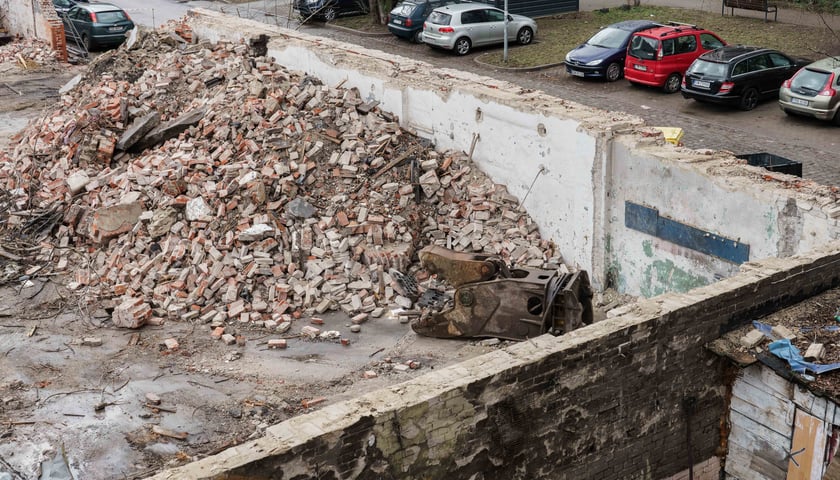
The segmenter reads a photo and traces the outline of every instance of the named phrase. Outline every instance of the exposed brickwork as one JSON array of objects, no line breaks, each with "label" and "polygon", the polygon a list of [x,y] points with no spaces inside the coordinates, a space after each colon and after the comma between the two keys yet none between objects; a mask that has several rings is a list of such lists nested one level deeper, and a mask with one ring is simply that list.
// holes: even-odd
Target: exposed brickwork
[{"label": "exposed brickwork", "polygon": [[773,311],[840,284],[840,244],[823,253],[797,259],[774,259],[746,267],[749,271],[690,293],[665,295],[628,307],[623,315],[559,337],[543,336],[433,373],[407,383],[381,390],[271,427],[266,438],[155,477],[163,479],[179,475],[218,479],[221,471],[250,478],[459,479],[634,479],[687,478],[686,399],[695,401],[691,423],[694,475],[699,480],[718,478],[719,425],[725,410],[724,364],[703,346],[729,329],[742,325],[761,313]]}]

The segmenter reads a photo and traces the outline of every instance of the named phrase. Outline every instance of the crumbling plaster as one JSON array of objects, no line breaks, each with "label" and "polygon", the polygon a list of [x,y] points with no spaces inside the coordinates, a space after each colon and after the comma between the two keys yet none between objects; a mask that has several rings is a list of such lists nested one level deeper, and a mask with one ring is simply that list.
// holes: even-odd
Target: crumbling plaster
[{"label": "crumbling plaster", "polygon": [[[5,20],[10,33],[27,37],[33,37],[49,41],[49,34],[45,26],[46,18],[56,18],[55,12],[51,6],[51,2],[43,2],[40,0],[0,0],[0,11],[3,11],[5,15]],[[50,10],[52,11],[45,11],[45,7]]]},{"label": "crumbling plaster", "polygon": [[247,41],[263,33],[269,37],[268,54],[287,67],[312,74],[327,84],[358,88],[366,99],[379,101],[382,109],[399,114],[400,124],[433,141],[438,148],[473,151],[473,160],[495,181],[517,196],[539,225],[542,236],[555,242],[567,263],[589,271],[596,288],[615,287],[626,293],[648,296],[670,291],[686,291],[734,274],[739,265],[626,228],[623,212],[625,201],[644,204],[681,223],[750,245],[750,260],[804,252],[840,235],[837,218],[826,214],[821,205],[839,209],[823,196],[826,190],[798,192],[783,181],[765,181],[766,172],[723,153],[701,152],[672,146],[645,130],[641,119],[621,113],[605,112],[497,80],[459,71],[436,68],[421,62],[355,46],[351,49],[338,42],[201,9],[191,11],[191,24],[199,37],[213,41],[223,37]]}]

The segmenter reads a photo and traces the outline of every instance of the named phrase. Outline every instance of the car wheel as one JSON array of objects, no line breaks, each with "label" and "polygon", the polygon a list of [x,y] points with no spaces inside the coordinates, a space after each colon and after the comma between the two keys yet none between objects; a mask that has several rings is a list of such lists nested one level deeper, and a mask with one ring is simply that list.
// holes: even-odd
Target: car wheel
[{"label": "car wheel", "polygon": [[533,31],[528,27],[524,27],[518,31],[517,36],[517,40],[519,44],[523,45],[527,45],[531,43],[533,39]]},{"label": "car wheel", "polygon": [[833,123],[838,126],[840,126],[840,107],[833,118]]},{"label": "car wheel", "polygon": [[92,43],[88,35],[86,34],[82,34],[80,38],[82,46],[86,51],[90,51],[92,47]]},{"label": "car wheel", "polygon": [[748,111],[753,109],[757,106],[759,98],[758,91],[754,88],[747,88],[743,93],[740,99],[739,103],[739,107],[741,110]]},{"label": "car wheel", "polygon": [[423,43],[423,30],[421,29],[422,30],[417,30],[414,34],[412,38],[413,43]]},{"label": "car wheel", "polygon": [[324,19],[327,21],[332,21],[336,19],[338,15],[338,13],[335,7],[328,7],[323,11]]},{"label": "car wheel", "polygon": [[616,81],[621,77],[622,71],[622,67],[618,63],[614,62],[608,65],[606,69],[605,76],[606,80],[610,82]]},{"label": "car wheel", "polygon": [[471,46],[471,41],[466,37],[461,37],[456,40],[454,47],[454,51],[459,55],[465,55],[470,52]]},{"label": "car wheel", "polygon": [[679,73],[673,73],[667,78],[663,86],[663,91],[670,94],[679,91],[682,77]]}]

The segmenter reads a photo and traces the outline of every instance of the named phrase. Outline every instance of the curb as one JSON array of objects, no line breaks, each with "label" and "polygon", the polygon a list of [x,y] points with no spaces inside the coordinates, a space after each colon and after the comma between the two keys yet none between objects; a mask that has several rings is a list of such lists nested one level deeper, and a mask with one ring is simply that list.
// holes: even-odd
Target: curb
[{"label": "curb", "polygon": [[489,51],[488,53],[483,53],[475,57],[474,58],[475,63],[488,68],[498,69],[499,70],[513,72],[527,72],[538,71],[556,67],[565,65],[564,61],[528,67],[505,67],[487,63],[482,61],[481,57],[488,55],[490,55]]},{"label": "curb", "polygon": [[393,35],[389,32],[378,33],[374,32],[366,32],[338,25],[333,24],[328,22],[324,22],[324,25],[328,28],[336,29],[337,30],[355,34],[361,36],[369,37],[388,36]]}]

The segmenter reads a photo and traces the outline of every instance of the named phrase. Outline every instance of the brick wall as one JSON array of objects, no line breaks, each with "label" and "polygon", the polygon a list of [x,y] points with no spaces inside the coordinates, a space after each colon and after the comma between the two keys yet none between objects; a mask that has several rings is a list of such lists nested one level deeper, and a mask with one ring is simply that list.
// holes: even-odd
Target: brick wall
[{"label": "brick wall", "polygon": [[[840,284],[840,244],[834,244],[807,256],[747,264],[741,274],[689,293],[663,295],[626,308],[621,315],[557,338],[544,336],[345,402],[339,403],[269,428],[264,438],[160,475],[153,478],[246,478],[415,479],[645,479],[680,478],[692,458],[703,478],[710,478],[720,449],[720,426],[725,414],[725,364],[703,346],[721,333]],[[685,430],[690,417],[692,457]]]},{"label": "brick wall", "polygon": [[51,0],[0,0],[0,9],[3,13],[5,23],[11,34],[20,35],[25,37],[42,39],[50,44],[52,48],[59,52],[63,61],[67,60],[67,53],[63,25],[56,12]]}]

